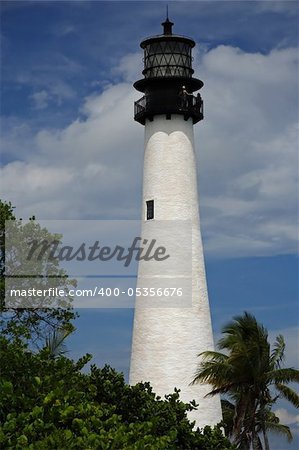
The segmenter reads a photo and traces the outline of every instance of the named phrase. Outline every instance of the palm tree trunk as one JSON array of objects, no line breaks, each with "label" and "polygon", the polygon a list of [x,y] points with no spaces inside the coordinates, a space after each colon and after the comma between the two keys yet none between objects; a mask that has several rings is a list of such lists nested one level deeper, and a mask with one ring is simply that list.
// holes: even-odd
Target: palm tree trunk
[{"label": "palm tree trunk", "polygon": [[266,411],[264,401],[260,407],[261,417],[261,429],[263,437],[264,442],[265,450],[270,450],[268,436],[267,437],[266,424]]},{"label": "palm tree trunk", "polygon": [[238,402],[236,402],[234,415],[233,424],[232,436],[234,437],[233,442],[236,444],[240,439],[240,437],[242,433],[242,428],[244,428],[244,421],[247,409],[248,409],[248,400],[247,396],[241,396],[241,397]]},{"label": "palm tree trunk", "polygon": [[265,447],[265,450],[270,450],[269,444],[269,440],[267,434],[267,433],[264,427],[263,428],[262,432],[263,434],[264,443]]},{"label": "palm tree trunk", "polygon": [[251,419],[251,424],[249,425],[251,434],[252,446],[253,450],[263,450],[263,447],[257,431],[256,424],[256,415],[258,404],[258,400],[255,400],[250,410],[248,415]]},{"label": "palm tree trunk", "polygon": [[253,450],[263,450],[262,444],[258,435],[255,430],[252,434],[252,446]]}]

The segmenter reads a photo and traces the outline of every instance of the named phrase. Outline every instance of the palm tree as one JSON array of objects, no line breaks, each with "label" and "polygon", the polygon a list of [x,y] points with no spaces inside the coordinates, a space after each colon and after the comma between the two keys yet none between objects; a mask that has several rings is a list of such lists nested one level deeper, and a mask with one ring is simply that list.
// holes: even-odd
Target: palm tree
[{"label": "palm tree", "polygon": [[[263,410],[258,411],[256,415],[256,425],[257,433],[261,433],[263,437],[265,450],[270,450],[268,437],[266,431],[268,431],[285,436],[289,442],[292,440],[292,435],[289,427],[280,423],[279,418],[271,410],[269,406]],[[223,416],[223,420],[221,424],[227,437],[232,437],[234,421],[235,404],[226,399],[222,399],[221,402]],[[250,443],[248,443],[248,439],[245,433],[240,439],[243,443],[243,447],[250,447]],[[258,442],[254,446],[262,448],[262,444],[259,436],[257,435]]]},{"label": "palm tree", "polygon": [[61,356],[67,353],[68,351],[65,344],[65,340],[73,331],[73,329],[67,328],[58,328],[53,331],[46,337],[45,342],[45,346],[44,348],[48,350],[51,357],[54,358]]},{"label": "palm tree", "polygon": [[284,397],[297,407],[299,406],[299,395],[287,385],[291,382],[299,382],[299,371],[293,368],[283,368],[282,364],[284,359],[285,345],[283,337],[279,335],[276,339],[272,351],[269,344],[267,330],[259,323],[253,315],[246,312],[241,316],[237,316],[222,329],[223,336],[218,343],[218,348],[226,353],[208,351],[200,354],[201,360],[194,379],[192,383],[209,383],[213,389],[208,395],[224,394],[234,401],[234,414],[231,434],[233,442],[241,449],[249,450],[251,446],[255,450],[263,449],[259,434],[262,434],[265,448],[270,449],[267,435],[268,431],[277,431],[284,432],[290,440],[291,434],[288,427],[283,428],[277,417],[270,416],[272,406],[279,397]]},{"label": "palm tree", "polygon": [[256,424],[257,432],[262,434],[264,442],[264,446],[265,450],[270,450],[268,437],[267,434],[268,431],[285,436],[289,442],[292,441],[292,434],[289,427],[280,423],[279,418],[275,414],[275,413],[271,411],[271,406],[269,406],[259,410],[256,415]]}]

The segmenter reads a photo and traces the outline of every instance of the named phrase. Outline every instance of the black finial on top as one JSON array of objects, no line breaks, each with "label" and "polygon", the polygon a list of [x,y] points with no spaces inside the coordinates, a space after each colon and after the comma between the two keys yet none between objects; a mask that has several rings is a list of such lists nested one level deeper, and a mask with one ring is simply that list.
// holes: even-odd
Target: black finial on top
[{"label": "black finial on top", "polygon": [[166,18],[165,22],[162,23],[162,25],[164,29],[164,35],[172,35],[172,27],[174,24],[169,20],[168,13],[168,3],[166,6]]}]

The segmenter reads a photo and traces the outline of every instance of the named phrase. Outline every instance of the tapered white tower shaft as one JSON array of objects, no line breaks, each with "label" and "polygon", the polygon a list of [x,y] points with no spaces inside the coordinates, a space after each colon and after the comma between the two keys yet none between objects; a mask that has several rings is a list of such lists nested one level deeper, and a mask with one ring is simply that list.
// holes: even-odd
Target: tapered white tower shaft
[{"label": "tapered white tower shaft", "polygon": [[[196,426],[214,425],[222,420],[219,397],[204,397],[212,388],[207,385],[191,385],[199,360],[197,355],[201,352],[214,349],[199,219],[196,166],[196,160],[194,148],[193,124],[202,119],[202,99],[178,94],[183,85],[188,86],[189,91],[197,90],[203,85],[202,81],[191,78],[191,49],[195,42],[187,38],[171,35],[171,22],[165,21],[163,35],[145,40],[141,45],[145,50],[145,79],[135,83],[135,87],[147,94],[136,104],[135,119],[145,125],[145,149],[144,158],[142,219],[144,223],[144,233],[151,229],[158,231],[157,223],[176,225],[169,228],[172,240],[178,241],[177,254],[171,254],[172,267],[169,273],[158,273],[158,261],[156,266],[140,263],[138,277],[137,287],[141,289],[153,287],[162,286],[168,287],[171,283],[178,287],[183,284],[182,269],[185,263],[181,259],[181,249],[186,241],[190,247],[190,289],[185,290],[183,296],[189,295],[182,307],[176,305],[172,307],[171,299],[161,300],[161,305],[151,307],[142,295],[136,299],[130,373],[130,385],[142,381],[150,381],[154,391],[161,396],[172,392],[175,387],[181,389],[181,400],[188,402],[194,399],[199,405],[199,409],[190,413],[190,419],[196,420]],[[179,223],[191,224],[184,237]],[[190,72],[182,71],[184,63]],[[180,61],[179,52],[183,53]]]}]

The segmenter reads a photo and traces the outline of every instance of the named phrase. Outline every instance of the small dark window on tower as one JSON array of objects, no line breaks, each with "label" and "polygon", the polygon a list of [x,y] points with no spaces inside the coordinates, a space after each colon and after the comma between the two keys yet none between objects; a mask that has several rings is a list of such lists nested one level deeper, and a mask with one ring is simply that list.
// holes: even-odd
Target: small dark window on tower
[{"label": "small dark window on tower", "polygon": [[149,220],[150,220],[154,218],[154,200],[148,200],[150,201],[146,201],[147,211],[146,217],[148,221]]}]

